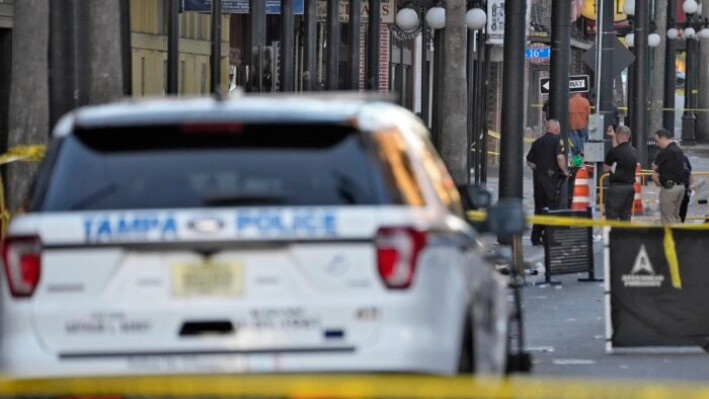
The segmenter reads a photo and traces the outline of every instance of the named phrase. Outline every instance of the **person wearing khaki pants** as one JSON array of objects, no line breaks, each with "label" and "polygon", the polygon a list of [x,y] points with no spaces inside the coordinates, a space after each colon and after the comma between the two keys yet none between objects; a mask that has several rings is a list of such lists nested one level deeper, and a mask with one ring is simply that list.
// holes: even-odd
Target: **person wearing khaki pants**
[{"label": "person wearing khaki pants", "polygon": [[681,149],[673,142],[671,133],[665,129],[658,129],[654,135],[654,139],[657,145],[661,150],[657,155],[652,165],[653,171],[653,182],[660,187],[660,194],[659,198],[660,206],[661,220],[663,224],[681,223],[680,210],[685,191],[684,183],[684,165],[683,163],[684,155]]}]

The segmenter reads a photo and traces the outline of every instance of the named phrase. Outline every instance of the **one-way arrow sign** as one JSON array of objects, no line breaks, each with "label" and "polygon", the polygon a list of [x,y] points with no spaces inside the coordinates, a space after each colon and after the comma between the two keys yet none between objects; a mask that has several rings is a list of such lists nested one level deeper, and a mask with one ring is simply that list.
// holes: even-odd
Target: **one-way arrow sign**
[{"label": "one-way arrow sign", "polygon": [[[569,76],[569,93],[582,92],[589,92],[589,75],[578,75],[576,76]],[[546,94],[550,93],[550,78],[540,78],[540,94]]]}]

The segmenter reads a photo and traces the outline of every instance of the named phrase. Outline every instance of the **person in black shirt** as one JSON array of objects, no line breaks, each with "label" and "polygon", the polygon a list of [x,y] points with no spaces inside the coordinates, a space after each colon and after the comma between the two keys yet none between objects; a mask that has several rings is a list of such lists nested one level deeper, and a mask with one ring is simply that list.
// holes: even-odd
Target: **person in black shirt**
[{"label": "person in black shirt", "polygon": [[670,132],[664,129],[658,129],[654,135],[654,139],[657,145],[661,150],[657,155],[652,165],[654,173],[652,178],[656,185],[660,187],[660,198],[659,198],[661,218],[663,224],[676,223],[680,223],[681,219],[679,214],[682,201],[685,193],[684,178],[684,165],[683,163],[684,155],[681,149],[672,140],[672,136]]},{"label": "person in black shirt", "polygon": [[[541,214],[544,208],[556,209],[559,204],[560,188],[565,178],[569,176],[563,143],[559,136],[560,132],[560,123],[554,119],[549,119],[546,125],[546,134],[534,141],[526,158],[528,166],[533,170],[535,214]],[[532,229],[531,240],[533,245],[541,245],[543,227],[535,224]]]},{"label": "person in black shirt", "polygon": [[629,142],[630,138],[630,128],[620,125],[615,132],[613,126],[609,126],[607,133],[613,140],[613,147],[606,155],[604,167],[604,172],[611,172],[609,192],[606,205],[606,219],[617,219],[629,221],[631,217],[634,194],[635,173],[637,162],[637,150],[633,148]]}]

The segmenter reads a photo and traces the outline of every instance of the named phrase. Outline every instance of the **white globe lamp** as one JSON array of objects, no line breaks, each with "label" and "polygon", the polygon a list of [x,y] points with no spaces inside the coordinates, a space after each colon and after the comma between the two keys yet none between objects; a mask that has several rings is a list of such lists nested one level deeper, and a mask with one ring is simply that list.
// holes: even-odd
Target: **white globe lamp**
[{"label": "white globe lamp", "polygon": [[679,34],[678,30],[675,28],[671,28],[667,30],[667,38],[671,40],[674,40],[678,38]]},{"label": "white globe lamp", "polygon": [[626,0],[623,6],[623,12],[628,16],[633,16],[635,12],[635,0]]},{"label": "white globe lamp", "polygon": [[434,30],[443,29],[445,26],[446,12],[444,7],[437,6],[428,10],[425,16],[426,23]]},{"label": "white globe lamp", "polygon": [[699,7],[697,2],[694,0],[686,0],[683,4],[683,9],[686,14],[693,14],[697,12]]},{"label": "white globe lamp", "polygon": [[652,33],[648,35],[648,46],[651,47],[655,47],[659,46],[661,42],[661,38],[659,34],[655,33]]},{"label": "white globe lamp", "polygon": [[480,8],[472,8],[466,12],[465,18],[467,27],[472,30],[476,31],[481,29],[485,27],[486,21],[486,15],[485,11]]},{"label": "white globe lamp", "polygon": [[684,30],[684,37],[687,39],[691,39],[695,38],[696,34],[695,28],[689,27]]},{"label": "white globe lamp", "polygon": [[633,47],[634,45],[634,34],[632,33],[630,33],[625,36],[625,41],[628,47]]},{"label": "white globe lamp", "polygon": [[700,38],[705,39],[709,39],[709,28],[705,27],[701,29],[699,33]]},{"label": "white globe lamp", "polygon": [[395,18],[395,21],[398,28],[405,32],[413,32],[418,27],[419,23],[419,19],[418,15],[414,9],[406,7],[398,11]]}]

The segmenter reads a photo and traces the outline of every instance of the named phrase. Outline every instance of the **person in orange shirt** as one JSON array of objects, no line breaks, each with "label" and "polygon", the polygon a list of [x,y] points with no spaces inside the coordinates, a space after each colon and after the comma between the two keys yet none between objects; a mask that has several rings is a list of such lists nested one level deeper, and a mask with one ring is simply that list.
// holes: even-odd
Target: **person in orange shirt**
[{"label": "person in orange shirt", "polygon": [[591,110],[589,101],[579,93],[574,93],[569,101],[569,117],[570,137],[572,146],[571,149],[572,155],[583,155],[584,144],[588,141],[588,121]]}]

